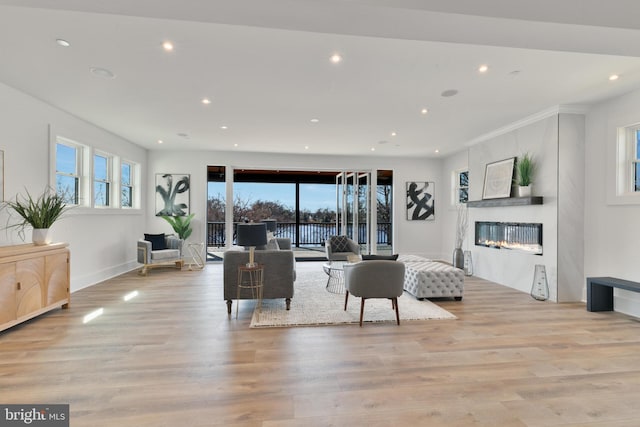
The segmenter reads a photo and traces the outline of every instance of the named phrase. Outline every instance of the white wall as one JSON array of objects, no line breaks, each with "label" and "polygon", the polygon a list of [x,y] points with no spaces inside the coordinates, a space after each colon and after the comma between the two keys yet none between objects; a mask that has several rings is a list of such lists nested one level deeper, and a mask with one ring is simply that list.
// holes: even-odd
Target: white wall
[{"label": "white wall", "polygon": [[[54,184],[49,182],[50,157],[49,130],[81,143],[85,143],[110,153],[123,156],[130,160],[140,163],[146,175],[146,151],[104,130],[0,83],[0,126],[3,136],[0,142],[0,149],[4,151],[4,181],[5,199],[14,199],[18,193],[24,194],[25,189],[34,195],[41,193],[46,187]],[[77,290],[128,270],[135,266],[135,237],[143,232],[146,218],[144,209],[124,214],[95,210],[75,209],[54,225],[52,231],[54,241],[69,242],[71,253],[71,291]],[[24,244],[14,231],[1,231],[0,236],[0,245]],[[0,215],[0,223],[3,227],[7,222],[7,213],[3,211]],[[26,233],[26,241],[31,242],[30,232]]]},{"label": "white wall", "polygon": [[[394,252],[421,254],[432,258],[439,257],[441,250],[441,219],[446,207],[446,190],[439,181],[441,174],[441,164],[439,160],[397,158],[389,157],[366,157],[294,155],[234,152],[182,152],[157,150],[149,153],[149,164],[147,180],[152,183],[156,173],[191,173],[191,211],[196,213],[192,241],[199,240],[204,241],[206,226],[206,188],[207,176],[206,169],[208,165],[219,165],[236,168],[293,169],[306,170],[363,170],[382,169],[393,170],[394,194]],[[406,186],[407,181],[436,181],[436,221],[407,221],[406,216]],[[148,223],[150,232],[169,232],[169,226],[162,219],[154,217],[154,189],[150,186],[148,190]]]},{"label": "white wall", "polygon": [[[640,91],[636,91],[603,103],[591,108],[586,117],[586,167],[585,182],[586,186],[585,201],[585,278],[591,276],[612,276],[634,281],[640,281],[639,245],[640,241],[640,205],[636,204],[615,205],[615,185],[616,167],[615,163],[616,137],[616,128],[640,123]],[[619,290],[615,290],[614,310],[640,317],[640,294]]]}]

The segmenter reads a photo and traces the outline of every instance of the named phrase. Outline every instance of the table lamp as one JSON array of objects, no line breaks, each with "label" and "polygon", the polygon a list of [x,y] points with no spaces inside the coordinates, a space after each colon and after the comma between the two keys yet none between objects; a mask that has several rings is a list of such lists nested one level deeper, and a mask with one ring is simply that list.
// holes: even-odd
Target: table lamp
[{"label": "table lamp", "polygon": [[237,226],[237,245],[242,246],[249,247],[249,260],[248,267],[255,267],[254,256],[255,247],[267,244],[267,223],[239,223]]},{"label": "table lamp", "polygon": [[277,221],[274,219],[265,219],[261,221],[267,225],[267,231],[271,232],[275,234],[277,227]]}]

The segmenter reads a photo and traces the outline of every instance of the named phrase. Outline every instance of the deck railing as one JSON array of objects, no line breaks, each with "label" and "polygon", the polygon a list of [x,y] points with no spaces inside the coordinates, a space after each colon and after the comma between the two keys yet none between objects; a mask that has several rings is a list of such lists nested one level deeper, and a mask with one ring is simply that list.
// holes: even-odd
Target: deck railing
[{"label": "deck railing", "polygon": [[[290,238],[293,246],[297,247],[306,246],[322,246],[328,237],[336,234],[336,225],[332,223],[303,223],[297,224],[294,222],[287,223],[283,222],[278,222],[275,235],[278,237]],[[224,247],[226,243],[225,222],[207,222],[207,246],[212,247]],[[391,223],[378,223],[376,233],[377,239],[376,244],[381,245],[392,245]],[[367,224],[359,224],[358,229],[358,242],[363,244],[366,240]],[[353,225],[349,224],[347,227],[347,235],[352,235]],[[233,243],[235,244],[235,229]]]}]

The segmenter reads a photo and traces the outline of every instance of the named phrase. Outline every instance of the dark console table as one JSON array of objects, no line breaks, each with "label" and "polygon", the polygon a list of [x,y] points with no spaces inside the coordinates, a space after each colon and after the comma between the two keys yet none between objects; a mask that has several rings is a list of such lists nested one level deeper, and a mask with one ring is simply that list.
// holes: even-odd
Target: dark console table
[{"label": "dark console table", "polygon": [[591,277],[587,279],[587,310],[592,312],[605,311],[613,311],[613,289],[617,288],[635,292],[640,292],[640,283],[612,277]]}]

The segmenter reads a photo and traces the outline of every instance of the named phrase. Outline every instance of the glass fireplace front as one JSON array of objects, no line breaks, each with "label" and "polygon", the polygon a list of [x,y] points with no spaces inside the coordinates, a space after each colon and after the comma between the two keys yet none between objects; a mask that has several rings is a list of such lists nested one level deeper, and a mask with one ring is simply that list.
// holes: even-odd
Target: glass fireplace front
[{"label": "glass fireplace front", "polygon": [[536,255],[542,255],[543,251],[542,238],[542,223],[484,222],[475,222],[475,245],[479,246],[483,246],[491,248],[517,250]]}]

